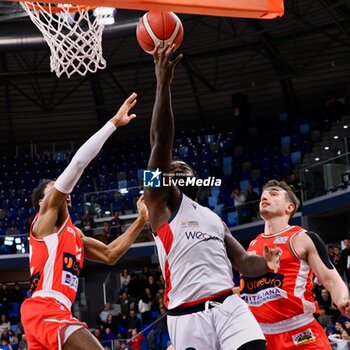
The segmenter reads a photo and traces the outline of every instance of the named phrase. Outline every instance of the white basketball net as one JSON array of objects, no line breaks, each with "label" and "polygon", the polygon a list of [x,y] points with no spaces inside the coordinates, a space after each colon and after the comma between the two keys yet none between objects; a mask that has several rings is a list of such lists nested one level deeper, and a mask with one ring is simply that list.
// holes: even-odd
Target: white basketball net
[{"label": "white basketball net", "polygon": [[[54,5],[23,1],[21,5],[29,15],[31,19],[41,32],[49,46],[51,53],[50,60],[51,72],[55,72],[58,77],[65,73],[69,78],[74,72],[84,76],[88,72],[95,72],[106,67],[106,62],[102,55],[102,35],[106,19],[111,15],[101,10],[98,16],[89,18],[89,9],[85,6],[75,6],[78,12],[74,13],[70,9],[71,5]],[[60,9],[59,13],[55,14],[58,6]]]}]

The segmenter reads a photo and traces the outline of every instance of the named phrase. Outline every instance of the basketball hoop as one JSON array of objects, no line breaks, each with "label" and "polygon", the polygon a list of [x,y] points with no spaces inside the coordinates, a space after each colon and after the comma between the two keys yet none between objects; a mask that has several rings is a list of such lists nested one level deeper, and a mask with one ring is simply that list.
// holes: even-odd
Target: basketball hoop
[{"label": "basketball hoop", "polygon": [[106,21],[110,18],[111,14],[101,8],[95,9],[95,16],[90,16],[89,11],[94,9],[92,6],[60,4],[56,4],[21,1],[21,5],[28,14],[33,22],[42,33],[49,46],[51,53],[50,60],[51,72],[55,72],[59,78],[62,74],[67,74],[68,78],[73,74],[77,73],[83,76],[88,72],[95,72],[106,67],[106,62],[102,55],[102,35]]}]

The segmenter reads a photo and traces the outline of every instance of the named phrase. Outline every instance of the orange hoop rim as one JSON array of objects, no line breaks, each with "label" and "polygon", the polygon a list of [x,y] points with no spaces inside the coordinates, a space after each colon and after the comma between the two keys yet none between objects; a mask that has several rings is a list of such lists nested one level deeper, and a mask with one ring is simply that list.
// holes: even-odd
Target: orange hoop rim
[{"label": "orange hoop rim", "polygon": [[92,10],[96,8],[98,6],[85,5],[81,5],[61,4],[64,5],[71,5],[68,7],[62,7],[56,6],[59,4],[52,4],[40,3],[40,6],[35,3],[28,1],[23,1],[23,3],[26,3],[30,10],[41,11],[45,11],[52,14],[57,14],[62,12],[67,11],[71,13],[86,11]]}]

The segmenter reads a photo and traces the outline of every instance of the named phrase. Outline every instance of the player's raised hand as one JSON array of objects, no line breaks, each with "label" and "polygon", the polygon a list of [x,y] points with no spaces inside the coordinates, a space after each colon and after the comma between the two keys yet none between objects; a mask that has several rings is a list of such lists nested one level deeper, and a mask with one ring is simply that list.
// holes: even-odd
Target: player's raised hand
[{"label": "player's raised hand", "polygon": [[138,200],[136,204],[137,204],[138,214],[139,216],[145,223],[149,221],[148,209],[147,208],[146,203],[145,205],[144,195],[142,195]]},{"label": "player's raised hand", "polygon": [[280,259],[281,249],[279,248],[269,248],[266,244],[264,247],[263,256],[267,263],[269,269],[273,270],[275,274],[276,273],[277,273],[280,267]]},{"label": "player's raised hand", "polygon": [[171,57],[172,57],[177,47],[173,44],[169,44],[163,51],[160,47],[160,43],[158,43],[154,54],[155,70],[157,81],[164,84],[171,84],[173,77],[174,73],[174,69],[177,64],[182,58],[182,54],[179,54],[175,59],[171,61]]},{"label": "player's raised hand", "polygon": [[137,116],[134,114],[129,115],[129,111],[134,107],[137,101],[136,98],[137,98],[137,94],[136,93],[132,93],[124,102],[121,106],[116,114],[110,121],[116,126],[122,126],[127,124],[133,119]]}]

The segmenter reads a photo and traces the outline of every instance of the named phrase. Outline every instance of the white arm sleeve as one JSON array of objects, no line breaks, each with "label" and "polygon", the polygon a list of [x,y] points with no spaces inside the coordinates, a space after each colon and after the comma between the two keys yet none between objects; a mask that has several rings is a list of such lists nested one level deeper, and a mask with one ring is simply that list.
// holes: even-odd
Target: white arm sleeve
[{"label": "white arm sleeve", "polygon": [[102,147],[111,134],[116,130],[116,126],[111,122],[109,121],[98,131],[92,136],[80,147],[63,173],[59,176],[54,185],[57,190],[63,193],[67,194],[71,193],[71,192],[81,176],[84,170],[87,166],[96,156],[99,152]]}]

